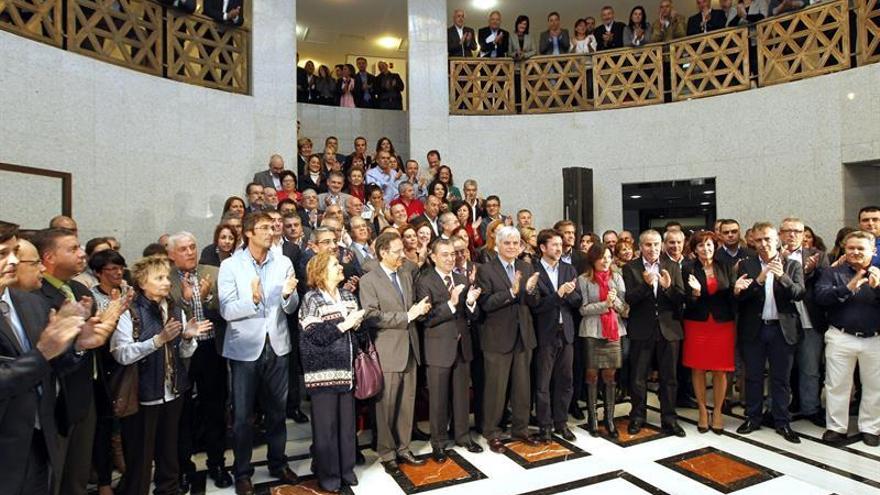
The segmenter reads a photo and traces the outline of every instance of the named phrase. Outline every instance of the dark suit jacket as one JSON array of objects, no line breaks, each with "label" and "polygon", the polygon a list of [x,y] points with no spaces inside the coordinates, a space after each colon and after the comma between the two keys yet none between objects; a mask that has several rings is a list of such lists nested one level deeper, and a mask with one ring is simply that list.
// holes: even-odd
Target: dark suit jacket
[{"label": "dark suit jacket", "polygon": [[178,9],[188,13],[193,13],[196,9],[196,0],[158,0],[159,3],[164,5]]},{"label": "dark suit jacket", "polygon": [[[71,426],[85,419],[94,400],[93,369],[93,359],[99,368],[97,376],[104,376],[101,359],[94,360],[96,354],[92,351],[87,351],[76,368],[60,379],[61,388],[56,407],[56,415],[59,433],[66,436]],[[45,302],[52,308],[56,310],[62,306],[66,300],[61,291],[52,286],[48,281],[43,280],[41,288],[34,293],[42,296]],[[92,297],[92,292],[80,283],[72,280],[67,283],[71,288],[77,301],[85,297]],[[92,314],[96,311],[93,305]]]},{"label": "dark suit jacket", "polygon": [[470,40],[466,43],[462,43],[462,38],[459,37],[456,27],[453,25],[448,28],[447,33],[448,56],[453,57],[472,57],[475,50],[477,50],[476,35],[473,28],[465,26],[462,29],[465,34],[470,32]]},{"label": "dark suit jacket", "polygon": [[47,324],[49,308],[40,296],[7,288],[19,318],[31,345],[31,350],[24,353],[14,332],[4,318],[0,318],[0,457],[3,461],[3,467],[0,471],[0,493],[9,494],[21,493],[26,471],[35,423],[35,416],[39,416],[51,467],[55,474],[54,483],[60,479],[61,460],[55,418],[56,376],[52,369],[66,359],[71,359],[71,354],[57,358],[50,364],[36,348],[40,335]]},{"label": "dark suit jacket", "polygon": [[715,260],[723,262],[735,267],[736,262],[743,259],[756,256],[756,253],[752,250],[743,246],[738,251],[735,257],[730,255],[723,247],[719,246],[716,250],[715,255]]},{"label": "dark suit jacket", "polygon": [[812,328],[820,332],[825,332],[828,326],[826,310],[815,301],[815,284],[820,278],[822,272],[829,267],[829,262],[827,254],[814,248],[804,248],[802,254],[804,261],[815,254],[819,254],[819,260],[816,267],[809,273],[804,273],[805,294],[803,298],[804,303],[807,310]]},{"label": "dark suit jacket", "polygon": [[230,0],[227,6],[226,13],[237,7],[242,7],[241,13],[236,19],[224,20],[223,4],[223,0],[204,0],[204,6],[203,8],[204,14],[219,22],[225,22],[239,26],[243,24],[244,13],[243,0]]},{"label": "dark suit jacket", "polygon": [[[702,263],[695,260],[685,263],[682,278],[687,296],[685,300],[684,319],[695,321],[707,321],[710,314],[715,321],[728,322],[735,320],[735,301],[733,295],[733,290],[736,280],[735,273],[731,265],[721,262],[712,263],[717,286],[715,293],[710,296],[707,289],[707,278]],[[700,283],[701,287],[700,295],[697,299],[692,296],[692,291],[688,284],[689,275],[694,275]]]},{"label": "dark suit jacket", "polygon": [[663,337],[668,341],[682,340],[681,309],[685,294],[681,271],[678,264],[668,259],[660,258],[660,269],[668,271],[673,281],[668,289],[663,289],[658,282],[657,296],[654,295],[652,286],[648,285],[643,278],[644,266],[643,257],[638,257],[625,265],[622,269],[622,273],[626,289],[625,300],[630,307],[627,333],[630,338],[636,340],[645,340],[654,338],[654,331],[658,326]]},{"label": "dark suit jacket", "polygon": [[388,71],[383,74],[380,73],[376,78],[373,90],[374,98],[379,108],[386,109],[402,109],[402,96],[405,86],[399,74]]},{"label": "dark suit jacket", "polygon": [[485,41],[487,37],[491,35],[491,29],[487,26],[479,29],[477,38],[480,46],[481,56],[489,57],[493,49],[493,45],[496,53],[496,57],[501,58],[508,56],[507,51],[508,51],[510,36],[508,31],[500,28],[497,31],[503,35],[502,41],[499,45],[490,44]]},{"label": "dark suit jacket", "polygon": [[[540,296],[540,304],[532,309],[538,346],[554,345],[558,331],[559,317],[562,316],[564,341],[568,343],[573,343],[576,332],[575,315],[579,310],[581,302],[581,295],[577,288],[563,298],[560,298],[537,254],[533,267],[539,273],[538,286],[538,292]],[[577,278],[577,274],[573,266],[560,260],[558,267],[558,284],[561,285]]]},{"label": "dark suit jacket", "polygon": [[270,170],[269,169],[256,173],[253,177],[252,182],[260,184],[264,187],[268,187],[275,188],[275,184]]},{"label": "dark suit jacket", "polygon": [[[375,76],[366,72],[366,84],[364,84],[361,73],[357,72],[353,77],[355,81],[354,94],[355,105],[360,108],[372,108],[376,102],[372,98],[374,83],[375,85]],[[364,100],[364,93],[365,91],[369,92],[371,100],[367,101]],[[346,171],[351,164],[346,161]],[[364,166],[368,166],[367,162]]]},{"label": "dark suit jacket", "polygon": [[319,194],[327,192],[326,180],[326,176],[322,170],[319,183],[315,183],[312,179],[310,174],[306,172],[298,176],[298,180],[297,191],[304,191],[307,189],[312,189]]},{"label": "dark suit jacket", "polygon": [[[724,28],[727,24],[727,19],[725,14],[722,10],[716,9],[711,9],[709,21],[705,27],[705,31],[708,32]],[[702,24],[702,12],[698,12],[688,18],[687,27],[687,36],[703,33],[704,32]]]},{"label": "dark suit jacket", "polygon": [[603,35],[606,31],[604,24],[598,24],[593,33],[596,39],[597,45],[597,50],[606,50],[610,49],[621,48],[624,46],[623,35],[626,25],[622,22],[614,21],[611,28],[611,32],[613,35],[611,41],[606,44],[604,41]]},{"label": "dark suit jacket", "polygon": [[[549,31],[545,31],[540,34],[539,43],[539,54],[544,55],[553,54],[553,46]],[[559,54],[568,54],[571,46],[570,37],[567,29],[562,29],[559,38]]]},{"label": "dark suit jacket", "polygon": [[511,283],[498,256],[478,267],[476,284],[482,290],[479,300],[479,306],[484,315],[484,319],[480,334],[481,349],[486,352],[506,353],[513,352],[518,334],[525,349],[534,349],[536,345],[534,327],[530,309],[539,305],[540,301],[539,290],[529,295],[525,289],[526,281],[534,271],[532,266],[521,260],[515,260],[515,269],[522,273],[519,293],[515,297],[510,293]]},{"label": "dark suit jacket", "polygon": [[[202,302],[202,308],[205,318],[212,322],[215,337],[214,341],[217,352],[222,356],[222,347],[224,339],[225,329],[225,320],[220,316],[219,307],[219,298],[217,284],[219,273],[219,268],[206,264],[201,264],[196,267],[196,272],[199,279],[208,276],[211,278],[212,283],[208,300]],[[183,300],[181,279],[176,270],[172,266],[172,271],[169,278],[171,282],[170,297],[174,302],[177,308],[182,308],[186,315],[187,321],[194,316],[191,303]]]},{"label": "dark suit jacket", "polygon": [[430,366],[451,367],[455,362],[459,349],[465,362],[470,362],[473,358],[473,352],[470,333],[468,329],[468,321],[478,318],[478,305],[473,312],[468,310],[466,304],[468,280],[464,276],[453,273],[453,284],[466,286],[459,298],[455,313],[449,308],[450,295],[442,278],[432,266],[421,273],[416,282],[416,302],[428,296],[432,306],[423,323],[424,329],[424,355],[425,363]]},{"label": "dark suit jacket", "polygon": [[[783,268],[784,274],[780,277],[775,277],[773,285],[773,291],[779,316],[779,320],[786,342],[792,345],[797,343],[800,326],[798,313],[794,301],[801,300],[805,293],[803,270],[800,263],[790,259],[784,261]],[[756,256],[747,258],[740,263],[737,278],[745,274],[748,278],[753,279],[753,283],[736,297],[738,304],[737,335],[739,342],[748,342],[759,338],[762,321],[762,315],[765,298],[765,287],[757,283],[756,279],[762,270],[760,259]]]}]

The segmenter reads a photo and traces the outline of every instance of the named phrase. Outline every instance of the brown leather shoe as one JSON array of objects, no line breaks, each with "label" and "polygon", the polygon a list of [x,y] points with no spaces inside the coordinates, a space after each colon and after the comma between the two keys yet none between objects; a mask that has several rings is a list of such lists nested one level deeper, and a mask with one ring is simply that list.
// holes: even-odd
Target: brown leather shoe
[{"label": "brown leather shoe", "polygon": [[501,454],[505,453],[507,449],[504,445],[501,440],[496,438],[489,440],[489,447],[492,452],[496,453]]},{"label": "brown leather shoe", "polygon": [[278,479],[287,484],[295,484],[299,482],[298,476],[287,466],[284,466],[283,468],[269,472],[271,476]]},{"label": "brown leather shoe", "polygon": [[528,434],[526,435],[514,435],[512,438],[525,444],[532,446],[537,446],[542,444],[542,441],[538,438]]},{"label": "brown leather shoe", "polygon": [[255,493],[254,487],[252,483],[250,478],[242,478],[235,481],[235,495],[254,495]]}]

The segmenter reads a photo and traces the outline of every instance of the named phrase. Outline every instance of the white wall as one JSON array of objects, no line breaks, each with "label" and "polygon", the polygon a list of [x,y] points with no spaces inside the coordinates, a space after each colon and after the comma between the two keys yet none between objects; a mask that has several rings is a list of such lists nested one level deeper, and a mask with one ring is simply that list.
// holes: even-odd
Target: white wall
[{"label": "white wall", "polygon": [[[356,137],[363,136],[368,140],[367,148],[370,155],[374,154],[376,144],[381,137],[389,137],[398,153],[405,161],[409,156],[408,125],[408,114],[403,111],[337,107],[297,103],[297,114],[301,125],[300,136],[310,138],[313,142],[313,152],[317,153],[322,151],[326,137],[335,136],[339,139],[340,153],[349,154],[353,151],[353,142]],[[415,157],[422,165],[427,166],[423,156]]]},{"label": "white wall", "polygon": [[[843,164],[879,159],[880,150],[880,63],[831,75],[728,95],[642,108],[534,116],[449,116],[446,125],[433,125],[437,141],[451,143],[443,152],[444,161],[455,165],[457,183],[470,176],[479,180],[482,194],[500,194],[505,212],[528,206],[535,212],[539,225],[548,225],[562,216],[562,168],[572,166],[594,168],[595,229],[620,228],[622,221],[621,183],[716,177],[718,217],[734,217],[749,223],[763,218],[775,221],[792,214],[800,216],[826,239],[855,214],[844,210]],[[424,116],[412,115],[413,121]]]},{"label": "white wall", "polygon": [[[123,242],[123,253],[133,261],[145,244],[154,241],[160,233],[187,229],[196,234],[203,246],[208,242],[227,195],[242,195],[244,186],[254,172],[264,168],[271,153],[295,157],[296,121],[295,88],[295,0],[261,0],[253,5],[252,95],[238,95],[150,76],[68,52],[4,32],[0,36],[0,162],[59,170],[73,173],[73,211],[83,239],[99,235],[117,235]],[[0,195],[6,195],[13,184],[0,182]],[[5,203],[0,218],[7,218]],[[30,201],[40,201],[38,193]]]}]

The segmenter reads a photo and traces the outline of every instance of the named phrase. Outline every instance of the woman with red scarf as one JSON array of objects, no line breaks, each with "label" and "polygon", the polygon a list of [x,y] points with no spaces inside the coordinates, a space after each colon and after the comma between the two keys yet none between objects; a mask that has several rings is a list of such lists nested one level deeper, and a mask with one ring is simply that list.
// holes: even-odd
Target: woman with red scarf
[{"label": "woman with red scarf", "polygon": [[625,301],[625,288],[622,276],[617,272],[612,270],[613,260],[611,250],[604,243],[594,243],[586,254],[586,268],[584,273],[578,277],[578,285],[583,298],[580,313],[582,317],[578,335],[586,339],[585,352],[588,413],[588,431],[593,437],[598,436],[598,422],[596,409],[599,372],[601,374],[605,389],[604,425],[610,437],[617,438],[618,434],[613,420],[616,396],[615,372],[622,366],[621,336],[626,334],[624,319],[628,310]]}]

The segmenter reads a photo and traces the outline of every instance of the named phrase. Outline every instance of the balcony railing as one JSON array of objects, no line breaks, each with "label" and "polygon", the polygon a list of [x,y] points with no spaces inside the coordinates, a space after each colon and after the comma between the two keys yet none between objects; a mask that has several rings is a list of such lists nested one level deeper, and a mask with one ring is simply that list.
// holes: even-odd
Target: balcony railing
[{"label": "balcony railing", "polygon": [[[811,77],[880,61],[880,0],[854,0],[855,50],[850,45],[850,11],[845,0],[834,0],[809,7],[789,14],[768,19],[749,27],[732,28],[675,40],[669,43],[600,52],[592,55],[535,56],[515,66],[511,60],[464,58],[450,59],[450,114],[495,114],[564,112],[631,107],[712,96]],[[492,78],[490,91],[481,86],[461,84],[462,74],[472,74],[471,80],[496,64],[503,65],[505,74],[518,72],[520,88],[519,100],[513,106],[506,100],[500,106],[497,95],[512,94],[515,82],[510,76]]]},{"label": "balcony railing", "polygon": [[200,14],[190,14],[158,4],[150,0],[0,0],[0,29],[4,30],[93,58],[153,75],[231,92],[248,93],[249,87],[250,32],[247,27],[237,27],[220,23]]}]

